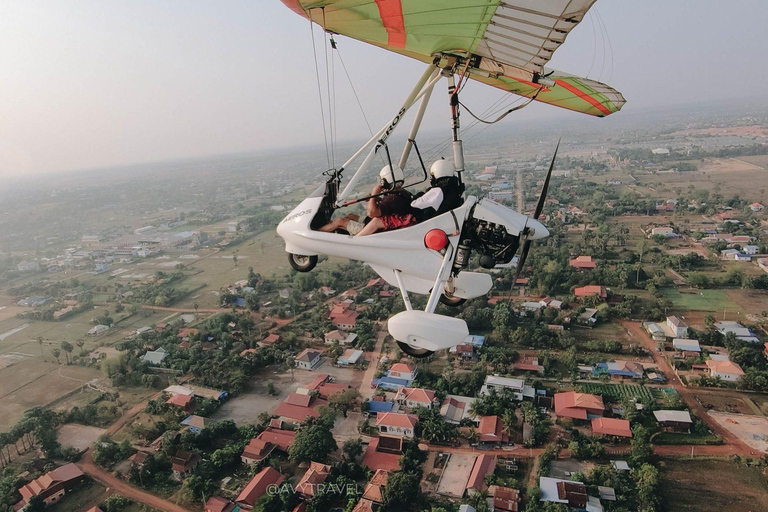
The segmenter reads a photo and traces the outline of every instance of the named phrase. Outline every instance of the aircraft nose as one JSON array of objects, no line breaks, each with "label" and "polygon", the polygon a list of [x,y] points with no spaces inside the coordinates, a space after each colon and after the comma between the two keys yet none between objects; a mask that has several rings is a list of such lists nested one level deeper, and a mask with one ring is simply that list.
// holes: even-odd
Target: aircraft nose
[{"label": "aircraft nose", "polygon": [[533,234],[529,238],[533,240],[542,239],[548,237],[550,233],[546,227],[542,223],[538,221],[533,219],[529,219],[527,225],[531,229],[533,230]]}]

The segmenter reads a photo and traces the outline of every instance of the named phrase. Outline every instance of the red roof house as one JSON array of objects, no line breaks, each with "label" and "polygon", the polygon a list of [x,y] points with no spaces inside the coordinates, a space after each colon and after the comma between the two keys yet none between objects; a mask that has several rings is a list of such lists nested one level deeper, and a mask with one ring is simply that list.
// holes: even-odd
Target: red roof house
[{"label": "red roof house", "polygon": [[556,393],[554,397],[555,413],[558,417],[563,417],[587,420],[590,415],[597,416],[602,416],[605,408],[601,396],[575,392]]},{"label": "red roof house", "polygon": [[485,479],[486,475],[494,472],[496,466],[496,462],[494,458],[488,455],[482,454],[477,457],[474,462],[471,473],[466,485],[466,489],[469,494],[482,491],[486,488]]},{"label": "red roof house", "polygon": [[601,435],[621,437],[632,438],[632,433],[629,420],[616,418],[609,418],[601,417],[592,419],[591,423],[593,433]]},{"label": "red roof house", "polygon": [[24,485],[19,489],[22,499],[14,508],[18,510],[24,507],[33,496],[39,496],[47,504],[54,503],[67,493],[74,489],[78,484],[85,480],[85,475],[75,464],[69,463],[53,470]]},{"label": "red roof house", "polygon": [[508,435],[503,432],[503,423],[500,417],[496,416],[482,416],[480,418],[479,425],[475,432],[479,435],[479,441],[482,443],[505,443],[509,441]]},{"label": "red roof house", "polygon": [[310,466],[300,480],[295,489],[296,493],[305,500],[308,500],[315,496],[318,490],[318,485],[324,483],[330,474],[331,466],[315,462],[311,462]]},{"label": "red roof house", "polygon": [[577,257],[569,261],[569,266],[573,267],[577,269],[592,269],[596,268],[596,262],[592,260],[592,256],[577,256]]},{"label": "red roof house", "polygon": [[214,496],[209,499],[205,504],[204,508],[205,512],[230,512],[234,509],[235,505],[230,501],[224,498],[218,496]]},{"label": "red roof house", "polygon": [[254,476],[251,480],[243,489],[238,496],[235,501],[242,509],[248,510],[252,510],[255,503],[258,499],[266,494],[267,490],[270,486],[278,486],[282,484],[285,479],[285,477],[272,467],[268,466]]},{"label": "red roof house", "polygon": [[607,299],[607,293],[606,289],[602,286],[596,285],[589,285],[582,287],[578,287],[574,289],[574,296],[577,298],[583,298],[588,297],[594,295],[598,295],[602,299]]},{"label": "red roof house", "polygon": [[262,460],[268,456],[273,450],[277,449],[286,453],[295,440],[295,431],[283,430],[269,426],[256,437],[252,439],[246,447],[241,455],[241,461],[245,464],[252,464]]}]

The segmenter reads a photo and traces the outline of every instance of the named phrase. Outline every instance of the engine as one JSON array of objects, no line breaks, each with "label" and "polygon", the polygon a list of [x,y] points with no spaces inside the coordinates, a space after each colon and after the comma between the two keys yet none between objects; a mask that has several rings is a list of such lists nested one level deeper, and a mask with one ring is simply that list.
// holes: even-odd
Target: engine
[{"label": "engine", "polygon": [[490,269],[499,264],[505,264],[510,262],[519,248],[520,238],[509,233],[503,225],[480,219],[470,218],[465,225],[464,240],[459,245],[456,261],[457,266],[462,261],[464,268],[468,262],[468,255],[462,255],[462,249],[477,251],[480,256],[480,265],[484,268]]}]

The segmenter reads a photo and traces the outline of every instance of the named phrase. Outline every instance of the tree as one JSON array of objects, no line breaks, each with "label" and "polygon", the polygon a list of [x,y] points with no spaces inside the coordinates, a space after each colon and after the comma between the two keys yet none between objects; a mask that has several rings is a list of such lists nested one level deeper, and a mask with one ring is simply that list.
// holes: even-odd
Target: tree
[{"label": "tree", "polygon": [[347,389],[329,397],[329,404],[331,408],[340,413],[346,418],[348,410],[353,407],[356,401],[360,397],[360,393],[355,389]]},{"label": "tree", "polygon": [[41,355],[43,355],[45,361],[45,355],[43,349],[43,345],[44,339],[40,336],[39,335],[36,339],[36,340],[39,345],[41,351]]},{"label": "tree", "polygon": [[197,319],[198,312],[199,306],[198,302],[194,302],[193,305],[193,307],[195,311],[195,318]]},{"label": "tree", "polygon": [[634,465],[640,465],[647,461],[652,454],[652,448],[649,441],[649,433],[642,425],[636,424],[632,429],[633,435],[631,442],[631,455],[630,457]]},{"label": "tree", "polygon": [[658,503],[658,494],[657,489],[659,482],[659,477],[658,470],[650,464],[645,463],[632,471],[632,475],[636,482],[638,499],[638,512],[654,512]]},{"label": "tree", "polygon": [[420,490],[419,483],[420,479],[418,474],[401,471],[396,471],[391,473],[387,481],[387,485],[384,489],[384,503],[387,510],[413,510],[418,501],[420,494]]},{"label": "tree", "polygon": [[291,462],[298,463],[308,461],[316,461],[321,462],[325,461],[330,453],[338,449],[338,447],[329,428],[321,422],[311,418],[297,433],[293,444],[289,449],[289,458]]},{"label": "tree", "polygon": [[61,351],[57,348],[52,350],[52,354],[58,363],[60,364],[59,358],[61,354]]},{"label": "tree", "polygon": [[61,348],[66,354],[67,364],[70,364],[70,355],[72,352],[74,348],[72,344],[64,340],[61,344]]},{"label": "tree", "polygon": [[351,439],[344,442],[342,448],[343,458],[349,462],[357,462],[362,455],[362,440],[360,437],[355,439]]}]

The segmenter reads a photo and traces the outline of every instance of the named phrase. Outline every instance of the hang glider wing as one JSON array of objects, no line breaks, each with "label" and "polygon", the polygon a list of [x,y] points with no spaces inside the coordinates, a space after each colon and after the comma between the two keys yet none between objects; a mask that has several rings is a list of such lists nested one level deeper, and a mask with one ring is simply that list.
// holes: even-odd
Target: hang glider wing
[{"label": "hang glider wing", "polygon": [[[426,62],[433,60],[435,54],[454,54],[470,57],[469,77],[506,91],[570,110],[601,117],[619,111],[625,102],[621,94],[609,86],[596,81],[546,69],[545,66],[573,28],[579,23],[596,0],[287,0],[281,0],[291,9],[321,26],[327,31],[344,35]],[[540,76],[554,81],[555,85],[537,92],[541,86],[536,82]]]}]

